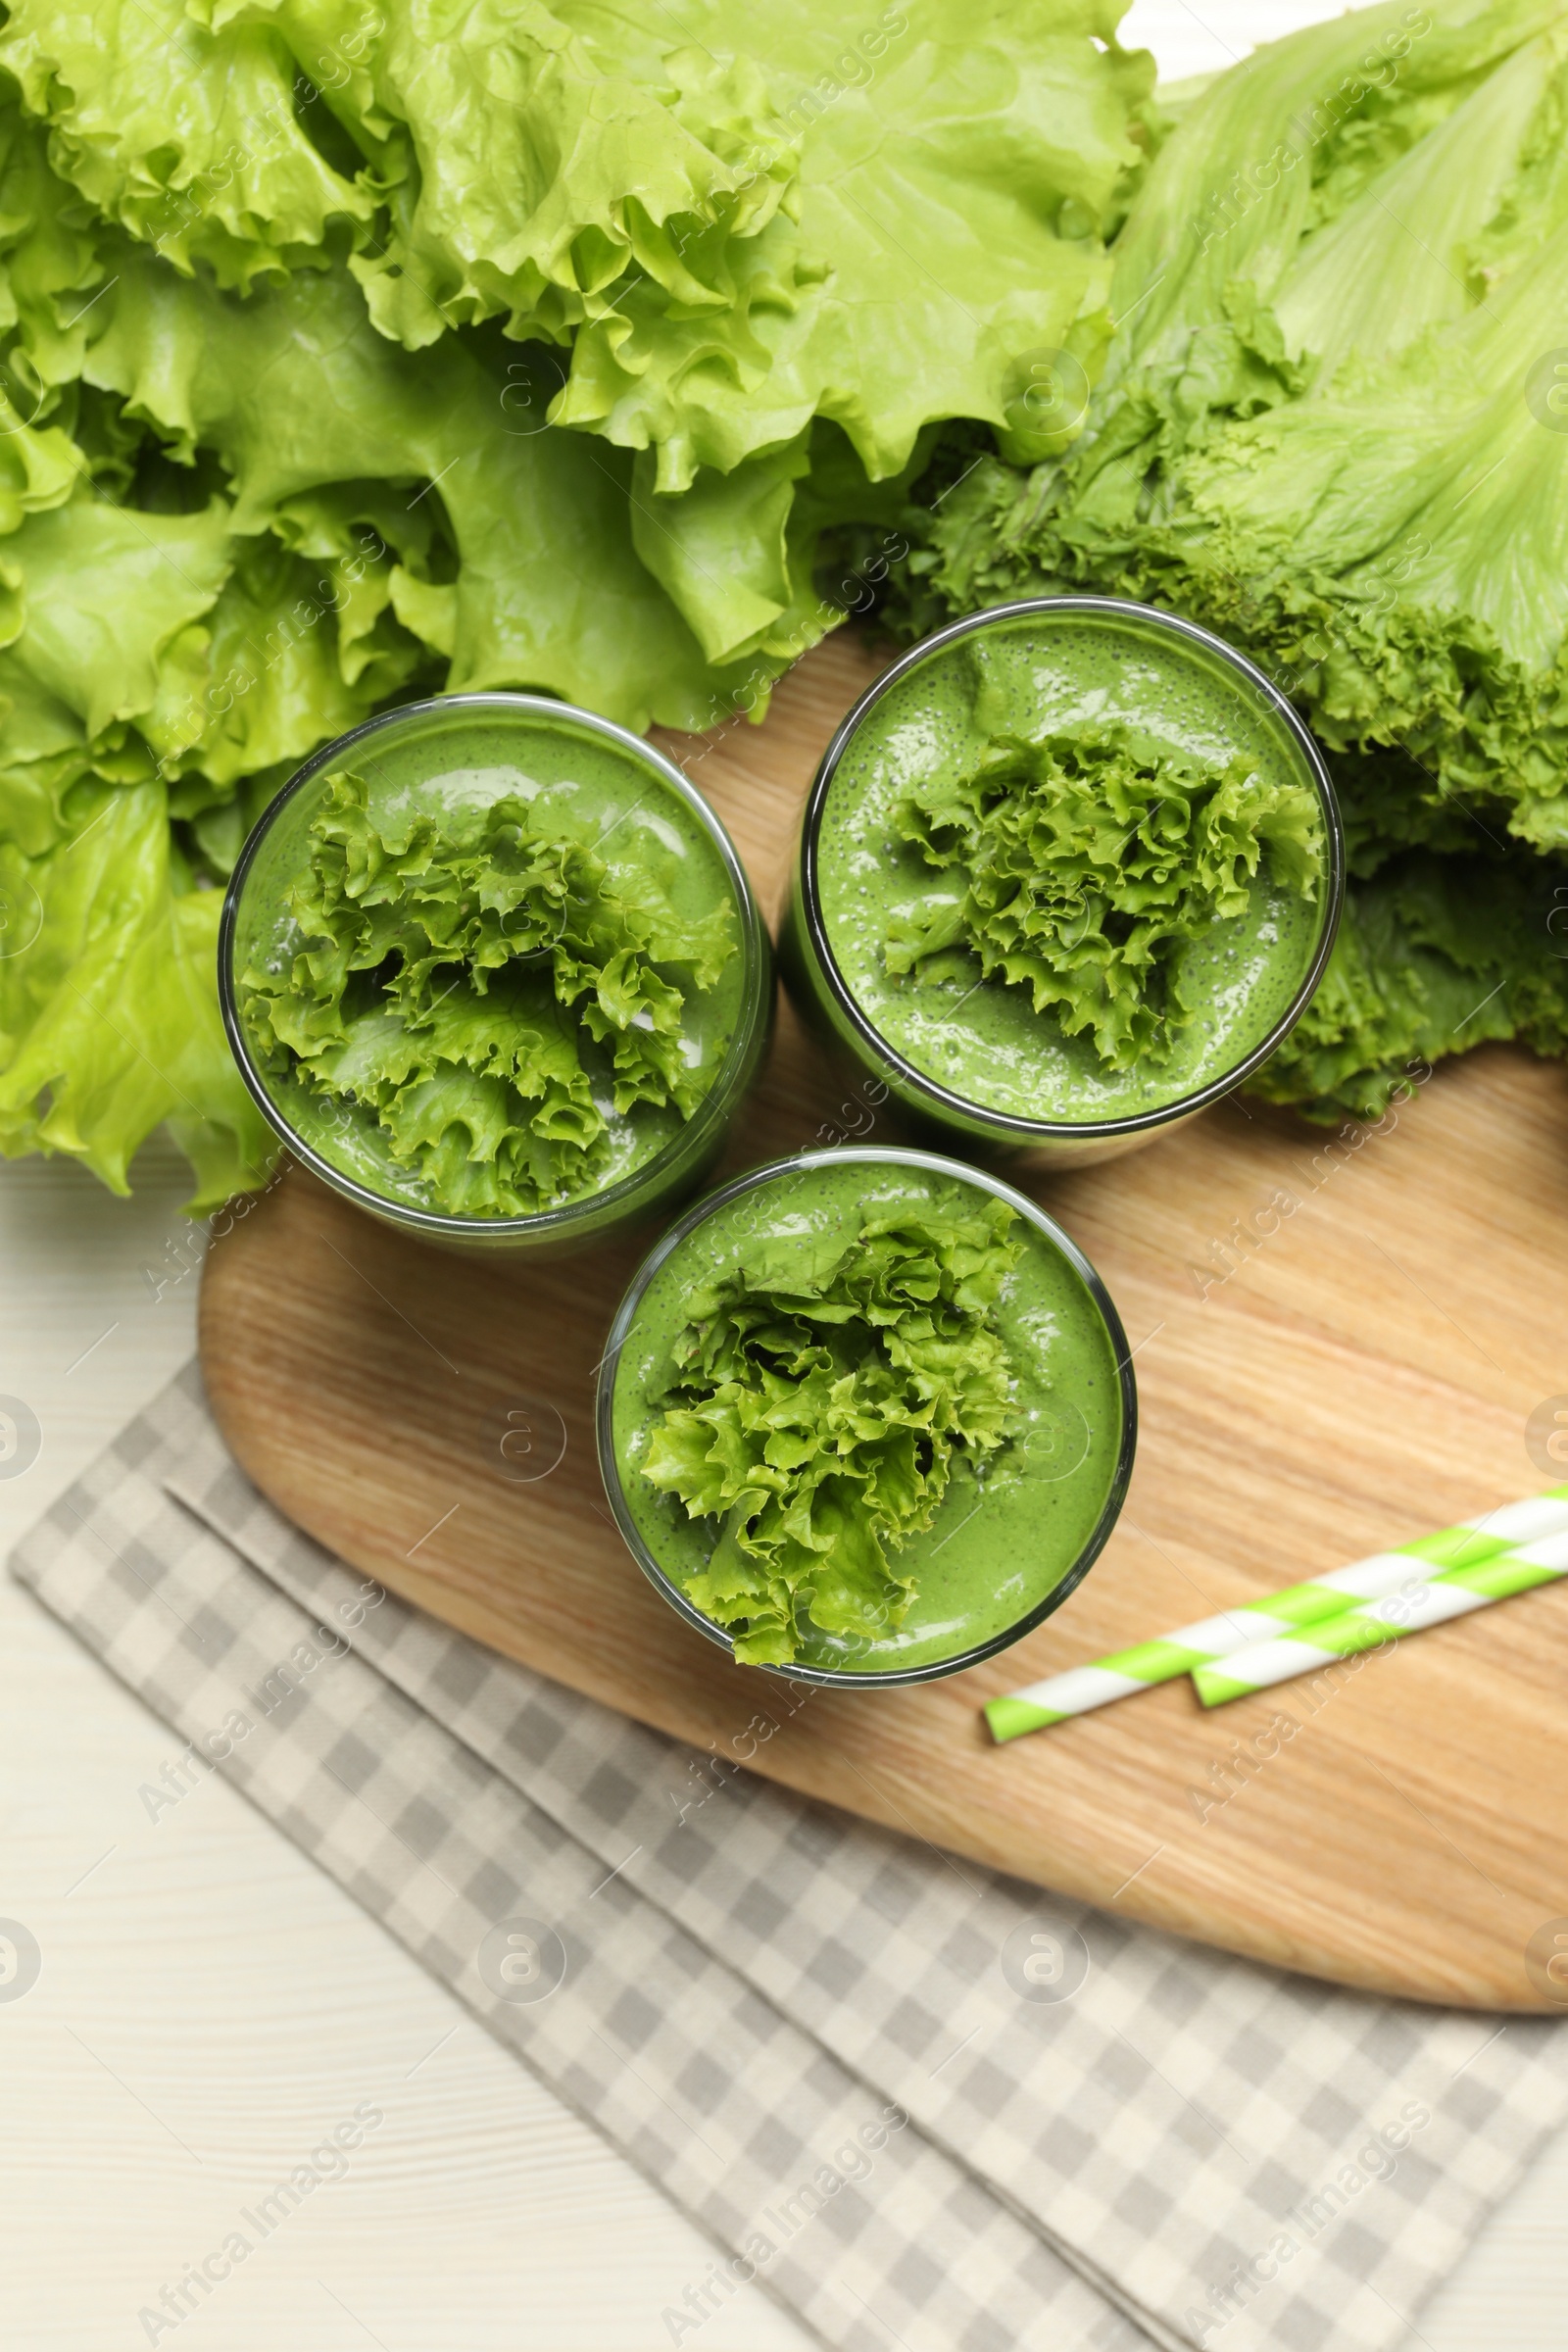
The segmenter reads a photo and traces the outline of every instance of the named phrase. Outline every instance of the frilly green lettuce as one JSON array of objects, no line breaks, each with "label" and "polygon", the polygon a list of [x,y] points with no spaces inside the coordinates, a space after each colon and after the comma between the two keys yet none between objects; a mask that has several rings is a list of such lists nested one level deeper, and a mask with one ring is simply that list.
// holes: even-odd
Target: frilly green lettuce
[{"label": "frilly green lettuce", "polygon": [[15,76],[28,110],[51,124],[53,168],[95,207],[184,270],[205,263],[222,285],[247,290],[260,278],[321,260],[334,231],[346,242],[378,326],[416,349],[457,324],[502,316],[513,334],[558,336],[604,309],[627,274],[652,274],[679,302],[726,303],[727,284],[704,282],[696,242],[711,251],[763,225],[794,179],[787,131],[751,58],[692,44],[675,25],[663,42],[598,37],[536,0],[487,0],[455,14],[418,0],[384,7],[363,0],[100,0],[66,16],[36,0],[19,0],[0,38],[0,66]]},{"label": "frilly green lettuce", "polygon": [[1177,1034],[1202,1006],[1184,995],[1181,950],[1209,925],[1245,913],[1261,863],[1276,886],[1314,898],[1323,865],[1322,826],[1314,796],[1306,787],[1265,783],[1241,754],[1219,769],[1169,754],[1116,726],[1090,724],[1038,741],[994,738],[965,773],[921,787],[897,812],[898,829],[955,887],[921,900],[891,927],[885,957],[890,971],[933,982],[976,959],[985,979],[1029,989],[1036,1013],[1052,1012],[1067,1035],[1089,1032],[1103,1067],[1117,1071],[1169,1057]]},{"label": "frilly green lettuce", "polygon": [[915,1586],[897,1558],[909,1537],[928,1528],[956,1477],[976,1474],[1009,1438],[1012,1371],[994,1309],[1022,1246],[1007,1237],[1015,1212],[998,1200],[969,1204],[956,1193],[942,1202],[867,1213],[856,1238],[820,1236],[815,1247],[764,1234],[747,1246],[735,1270],[693,1296],[640,1471],[658,1492],[675,1495],[691,1517],[717,1521],[716,1543],[704,1570],[684,1583],[694,1605],[731,1633],[736,1659],[785,1665],[797,1658],[808,1628],[871,1642],[900,1625]]},{"label": "frilly green lettuce", "polygon": [[7,398],[15,413],[5,423],[34,424],[49,406],[52,390],[78,376],[86,341],[88,306],[107,275],[99,259],[100,224],[78,194],[50,168],[45,126],[27,117],[10,97],[0,97],[0,335],[11,342],[5,368]]},{"label": "frilly green lettuce", "polygon": [[642,729],[652,721],[694,728],[712,722],[726,707],[726,688],[744,673],[710,668],[680,612],[636,555],[629,492],[633,460],[574,434],[533,428],[538,416],[508,400],[546,361],[529,346],[516,361],[452,336],[425,353],[408,354],[373,330],[357,286],[342,272],[303,272],[245,301],[182,279],[133,250],[124,253],[84,366],[88,380],[115,394],[190,457],[203,447],[219,452],[237,495],[232,528],[243,534],[271,526],[302,495],[344,483],[405,481],[404,512],[421,499],[418,483],[437,483],[454,562],[443,597],[403,550],[389,585],[393,610],[450,657],[441,683],[451,691],[510,687],[551,691]]},{"label": "frilly green lettuce", "polygon": [[9,1155],[36,1149],[79,1157],[116,1192],[126,1192],[129,1160],[137,1143],[168,1120],[196,1171],[195,1213],[217,1208],[229,1195],[261,1185],[274,1156],[271,1139],[238,1078],[219,1017],[213,982],[220,893],[195,888],[179,871],[164,789],[155,781],[108,786],[92,778],[72,795],[70,833],[31,858],[11,839],[0,843],[0,1148]]},{"label": "frilly green lettuce", "polygon": [[821,30],[801,13],[741,10],[733,0],[704,0],[681,17],[694,38],[752,49],[776,90],[800,174],[799,201],[727,249],[734,296],[722,310],[685,304],[650,275],[578,336],[557,418],[657,456],[656,489],[686,491],[704,466],[727,474],[757,453],[796,442],[816,416],[842,426],[872,481],[900,472],[928,420],[955,416],[1005,422],[1040,350],[1070,352],[1093,372],[1111,329],[1103,238],[1141,151],[1135,135],[1151,80],[1150,60],[1115,48],[1118,4],[1024,11],[1004,0],[937,0],[869,12],[864,23]]},{"label": "frilly green lettuce", "polygon": [[[1106,240],[1147,159],[1149,61],[1116,48],[1122,0],[917,0],[848,24],[815,4],[769,16],[708,0],[670,20],[601,0],[490,0],[459,12],[406,0],[15,0],[0,34],[0,842],[21,890],[77,909],[83,938],[122,937],[139,1029],[71,1020],[47,941],[6,951],[3,1150],[70,1149],[119,1183],[161,1100],[172,1098],[203,1187],[253,1181],[249,1116],[214,1045],[213,897],[265,800],[303,755],[391,700],[440,689],[528,687],[568,697],[628,724],[702,728],[765,709],[770,684],[841,615],[813,577],[821,532],[858,522],[886,529],[941,417],[1005,418],[1044,343],[1071,350],[1092,373],[1108,332]],[[133,794],[135,888],[74,846],[109,789]]]},{"label": "frilly green lettuce", "polygon": [[[764,679],[821,632],[789,511],[818,418],[841,426],[871,482],[903,472],[926,424],[951,416],[1007,420],[1043,350],[1094,373],[1109,332],[1107,234],[1145,156],[1151,61],[1114,45],[1123,0],[1055,0],[1044,19],[1011,0],[881,7],[857,25],[706,0],[666,24],[586,0],[492,0],[455,16],[418,0],[93,0],[72,17],[20,0],[0,43],[29,110],[49,122],[53,166],[103,215],[185,273],[201,263],[236,291],[345,257],[379,331],[415,351],[490,318],[513,340],[570,344],[561,358],[522,356],[488,397],[522,412],[649,458],[634,479],[610,463],[611,505],[629,498],[635,544],[715,667],[760,656]],[[587,465],[559,460],[575,499],[588,493]]]},{"label": "frilly green lettuce", "polygon": [[6,632],[13,657],[46,692],[74,710],[90,740],[118,721],[140,720],[153,710],[170,661],[177,661],[188,631],[213,610],[230,571],[229,509],[217,498],[194,514],[143,515],[99,499],[83,484],[68,504],[31,515],[0,545],[0,573],[12,618]]},{"label": "frilly green lettuce", "polygon": [[240,286],[316,257],[332,222],[367,224],[376,209],[373,192],[331,168],[295,112],[296,62],[278,31],[265,22],[232,23],[213,31],[180,0],[93,0],[64,10],[43,0],[17,0],[0,34],[0,68],[15,78],[27,111],[49,126],[51,166],[101,216],[123,226],[182,270],[204,262],[224,284]]},{"label": "frilly green lettuce", "polygon": [[[656,45],[640,32],[634,55],[534,0],[483,0],[460,14],[419,0],[389,10],[363,46],[364,72],[323,96],[371,159],[391,216],[387,235],[367,240],[352,261],[377,326],[415,349],[435,340],[449,324],[502,317],[512,337],[555,337],[612,309],[627,285],[645,279],[686,308],[723,310],[732,297],[725,256],[734,240],[756,235],[787,196],[795,172],[785,134],[755,63],[691,42],[677,18],[663,20]],[[295,0],[276,14],[293,30],[314,20],[324,42],[348,12]]]},{"label": "frilly green lettuce", "polygon": [[425,1180],[435,1201],[451,1214],[526,1216],[592,1188],[607,1156],[607,1119],[595,1102],[580,1036],[593,1041],[617,1111],[667,1103],[688,1119],[701,1097],[681,1050],[687,992],[711,990],[736,947],[726,906],[694,923],[680,918],[650,873],[619,871],[581,842],[537,831],[527,801],[506,796],[466,822],[373,816],[365,780],[348,772],[333,777],[311,830],[311,864],[286,897],[298,943],[280,961],[256,959],[241,977],[241,1012],[265,1067],[280,1078],[297,1077],[313,1094],[358,1105],[384,1133],[393,1157]]},{"label": "frilly green lettuce", "polygon": [[1348,1112],[1370,1118],[1425,1082],[1435,1060],[1494,1041],[1518,1039],[1543,1055],[1568,1054],[1568,865],[1519,850],[1503,855],[1438,856],[1416,849],[1389,860],[1372,879],[1350,883],[1334,956],[1319,989],[1291,1036],[1250,1084],[1250,1091],[1328,1122]]},{"label": "frilly green lettuce", "polygon": [[[1262,1082],[1276,1094],[1355,1108],[1396,1077],[1404,1052],[1458,1051],[1497,1024],[1556,1051],[1554,1022],[1533,1017],[1508,940],[1494,941],[1498,992],[1488,1019],[1468,1018],[1473,956],[1426,944],[1433,906],[1451,895],[1403,854],[1416,846],[1466,859],[1451,886],[1495,912],[1507,901],[1484,881],[1510,840],[1554,857],[1568,849],[1568,647],[1560,587],[1568,564],[1568,432],[1563,429],[1568,242],[1568,22],[1556,0],[1436,0],[1432,7],[1360,10],[1263,49],[1196,99],[1153,163],[1117,245],[1113,302],[1122,320],[1077,441],[1027,466],[986,453],[925,521],[905,607],[907,626],[1019,594],[1081,588],[1140,598],[1198,618],[1249,652],[1295,700],[1332,755],[1358,896],[1314,1008]],[[1392,858],[1415,895],[1409,930],[1373,877]],[[1390,1057],[1382,1080],[1370,1055],[1381,1037]]]}]

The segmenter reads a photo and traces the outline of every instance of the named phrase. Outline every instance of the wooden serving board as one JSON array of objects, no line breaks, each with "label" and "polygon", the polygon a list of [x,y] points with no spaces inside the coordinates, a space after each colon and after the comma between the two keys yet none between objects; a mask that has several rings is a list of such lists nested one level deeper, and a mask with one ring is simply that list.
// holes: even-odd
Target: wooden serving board
[{"label": "wooden serving board", "polygon": [[[1323,1687],[1298,1683],[1206,1715],[1181,1683],[997,1750],[976,1712],[985,1697],[1553,1483],[1526,1450],[1531,1411],[1568,1389],[1568,1094],[1560,1071],[1492,1048],[1430,1078],[1383,1128],[1340,1142],[1289,1115],[1232,1102],[1137,1154],[1035,1187],[1107,1279],[1135,1347],[1143,1432],[1127,1510],[1104,1555],[1060,1613],[1023,1643],[968,1674],[908,1690],[801,1693],[725,1656],[686,1627],[640,1576],[610,1520],[595,1460],[592,1374],[637,1247],[541,1268],[462,1259],[396,1237],[295,1170],[210,1252],[202,1299],[202,1354],[213,1406],[235,1453],[265,1493],[316,1538],[400,1593],[511,1656],[692,1743],[909,1834],[1160,1927],[1329,1979],[1426,2000],[1521,2010],[1548,2008],[1524,1963],[1531,1935],[1568,1914],[1568,1589],[1550,1588],[1400,1644]],[[783,682],[765,725],[674,744],[730,826],[765,903],[777,905],[799,802],[833,726],[877,663],[848,635],[820,649]],[[775,1054],[731,1159],[741,1167],[859,1120],[784,1007]]]}]

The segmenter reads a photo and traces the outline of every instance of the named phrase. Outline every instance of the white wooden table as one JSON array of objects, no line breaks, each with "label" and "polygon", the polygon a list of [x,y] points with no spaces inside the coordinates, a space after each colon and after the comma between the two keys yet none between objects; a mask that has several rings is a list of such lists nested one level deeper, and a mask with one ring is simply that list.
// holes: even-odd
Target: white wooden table
[{"label": "white wooden table", "polygon": [[[137,1791],[179,1752],[176,1740],[15,1585],[0,1583],[0,1916],[22,1920],[42,1946],[43,1972],[25,1997],[0,2007],[0,2192],[6,2254],[0,2273],[0,2341],[12,2352],[123,2352],[148,2340],[137,2312],[220,2240],[238,2214],[365,2098],[387,2116],[343,2179],[318,2193],[173,2334],[199,2352],[652,2352],[668,2341],[659,2315],[712,2259],[697,2232],[498,2045],[345,1894],[216,1775],[151,1821]],[[0,1480],[0,1550],[11,1543],[191,1352],[196,1273],[153,1291],[193,1249],[177,1205],[186,1184],[172,1151],[143,1153],[132,1201],[116,1201],[73,1165],[0,1165],[0,1394],[29,1403],[43,1429],[42,1452],[26,1475]],[[1562,2352],[1568,2304],[1568,2135],[1516,2196],[1420,2327],[1430,2352]],[[730,2302],[705,2326],[704,2352],[782,2352],[811,2340],[759,2293]]]},{"label": "white wooden table", "polygon": [[[116,2352],[150,2340],[138,2312],[222,2239],[238,2213],[363,2099],[387,2118],[340,2179],[294,2215],[191,2318],[152,2339],[208,2352],[650,2352],[668,2341],[659,2316],[711,2262],[706,2240],[519,2067],[332,1884],[216,1776],[152,1822],[137,1792],[178,1750],[172,1736],[14,1586],[0,1584],[0,1915],[23,1920],[42,1946],[43,1973],[24,1999],[0,2005],[0,2194],[7,2252],[0,2278],[0,2339],[15,2352]],[[142,1155],[132,1202],[116,1201],[74,1166],[0,1167],[0,1396],[21,1396],[42,1424],[42,1452],[23,1477],[0,1477],[0,1548],[8,1545],[191,1352],[196,1279],[177,1158],[160,1146]],[[1567,2136],[1500,2215],[1411,2337],[1439,2352],[1561,2352],[1568,2335]],[[1313,0],[1136,0],[1124,37],[1152,45],[1172,77],[1225,65],[1255,41],[1331,13]],[[704,2352],[785,2352],[809,2340],[759,2292],[735,2298],[704,2326]]]}]

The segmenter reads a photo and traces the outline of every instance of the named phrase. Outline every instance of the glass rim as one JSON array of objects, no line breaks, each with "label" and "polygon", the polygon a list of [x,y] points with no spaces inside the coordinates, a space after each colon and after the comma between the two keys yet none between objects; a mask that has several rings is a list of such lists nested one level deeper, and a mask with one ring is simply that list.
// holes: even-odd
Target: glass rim
[{"label": "glass rim", "polygon": [[[430,697],[374,715],[310,755],[269,803],[246,838],[225,890],[218,937],[218,978],[220,1018],[241,1078],[267,1122],[292,1154],[320,1180],[372,1213],[392,1216],[405,1227],[444,1239],[561,1233],[591,1213],[596,1218],[643,1190],[712,1117],[711,1106],[727,1090],[753,1047],[757,1020],[746,1015],[758,982],[767,978],[766,933],[758,902],[738,852],[718,814],[675,764],[642,737],[591,710],[550,696],[498,689]],[[481,710],[563,721],[611,742],[655,771],[699,819],[721,858],[741,914],[744,1006],[724,1058],[697,1109],[663,1148],[613,1185],[534,1214],[488,1217],[429,1210],[375,1190],[334,1165],[301,1137],[271,1098],[257,1068],[239,1012],[232,958],[243,888],[269,833],[295,796],[363,740],[415,719]]]},{"label": "glass rim", "polygon": [[1041,1205],[988,1170],[912,1147],[852,1146],[808,1149],[740,1173],[690,1205],[659,1239],[636,1269],[613,1317],[598,1370],[594,1426],[602,1478],[618,1531],[645,1576],[687,1623],[730,1655],[732,1637],[701,1612],[654,1557],[629,1511],[613,1443],[613,1403],[620,1354],[650,1284],[672,1253],[705,1219],[744,1194],[796,1171],[856,1162],[916,1167],[984,1191],[1011,1206],[1065,1258],[1088,1292],[1112,1345],[1122,1414],[1121,1436],[1106,1494],[1094,1527],[1070,1568],[1043,1598],[1008,1628],[952,1658],[883,1671],[764,1665],[756,1669],[784,1680],[827,1688],[858,1690],[903,1687],[939,1680],[971,1668],[1016,1643],[1053,1614],[1084,1579],[1114,1530],[1124,1504],[1136,1451],[1138,1428],[1137,1387],[1125,1328],[1102,1278],[1082,1250]]},{"label": "glass rim", "polygon": [[[1314,738],[1282,691],[1246,655],[1195,621],[1132,600],[1083,594],[1018,599],[956,619],[919,641],[874,680],[837,728],[820,761],[803,811],[798,866],[801,907],[808,937],[834,1001],[862,1047],[885,1064],[888,1074],[948,1116],[988,1128],[1011,1144],[1093,1143],[1136,1136],[1182,1119],[1226,1097],[1268,1058],[1294,1027],[1321,980],[1337,938],[1344,904],[1346,861],[1343,822],[1326,762]],[[1324,823],[1323,915],[1317,943],[1301,985],[1263,1040],[1222,1075],[1163,1105],[1114,1118],[1078,1122],[1029,1118],[985,1105],[949,1088],[908,1060],[873,1024],[845,981],[829,940],[821,906],[817,871],[818,835],[833,778],[858,727],[882,697],[932,655],[993,624],[1029,615],[1075,612],[1138,618],[1204,650],[1232,668],[1285,725],[1308,770]]]}]

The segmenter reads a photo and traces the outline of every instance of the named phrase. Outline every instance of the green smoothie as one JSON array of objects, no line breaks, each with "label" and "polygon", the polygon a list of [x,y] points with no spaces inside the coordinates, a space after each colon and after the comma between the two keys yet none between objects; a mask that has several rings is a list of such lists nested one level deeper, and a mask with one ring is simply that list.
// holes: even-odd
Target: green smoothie
[{"label": "green smoothie", "polygon": [[[1297,1010],[1337,913],[1325,785],[1309,745],[1292,716],[1226,650],[1138,608],[1068,603],[1001,615],[938,641],[867,703],[814,803],[804,853],[820,916],[816,947],[874,1034],[920,1077],[984,1112],[1070,1128],[1137,1118],[1188,1101],[1248,1064]],[[944,796],[986,768],[1025,767],[1043,744],[1085,801],[1106,761],[1122,771],[1100,843],[1057,824],[1067,880],[1031,934],[1005,902],[1020,889],[1021,842],[1054,846],[1046,824],[1010,840],[1011,870],[991,877],[991,931],[982,959],[962,919],[974,840],[989,855],[991,837],[941,823]],[[1233,909],[1219,919],[1167,922],[1165,938],[1152,933],[1146,906],[1169,879],[1145,810],[1173,808],[1198,779],[1198,807],[1219,778],[1226,821],[1211,828],[1221,851],[1250,854],[1230,858],[1216,901]],[[1128,993],[1143,984],[1156,1010],[1127,1012]],[[1117,856],[1143,860],[1125,879],[1115,871]],[[1050,930],[1051,969],[1033,951]],[[1222,863],[1211,840],[1202,847],[1210,868]]]},{"label": "green smoothie", "polygon": [[689,1591],[713,1560],[720,1527],[652,1482],[647,1468],[662,1444],[676,1351],[689,1349],[693,1304],[764,1251],[771,1283],[789,1291],[792,1267],[817,1268],[843,1245],[904,1210],[1001,1216],[1013,1259],[989,1319],[1005,1356],[1006,1436],[974,1469],[958,1464],[929,1525],[891,1555],[899,1577],[914,1588],[896,1626],[875,1638],[846,1636],[807,1622],[788,1674],[926,1679],[1007,1644],[1048,1614],[1087,1568],[1113,1524],[1130,1468],[1135,1397],[1123,1336],[1107,1299],[1051,1223],[1019,1195],[953,1162],[920,1153],[865,1151],[809,1154],[744,1180],[690,1214],[672,1247],[639,1277],[620,1312],[601,1387],[599,1448],[617,1519],[642,1563],[700,1620]]},{"label": "green smoothie", "polygon": [[242,1067],[289,1142],[379,1201],[428,1217],[510,1222],[562,1210],[625,1186],[684,1140],[754,1066],[766,1030],[766,950],[741,873],[715,821],[653,753],[586,714],[518,697],[475,697],[417,707],[346,740],[269,813],[234,883],[225,965]]}]

